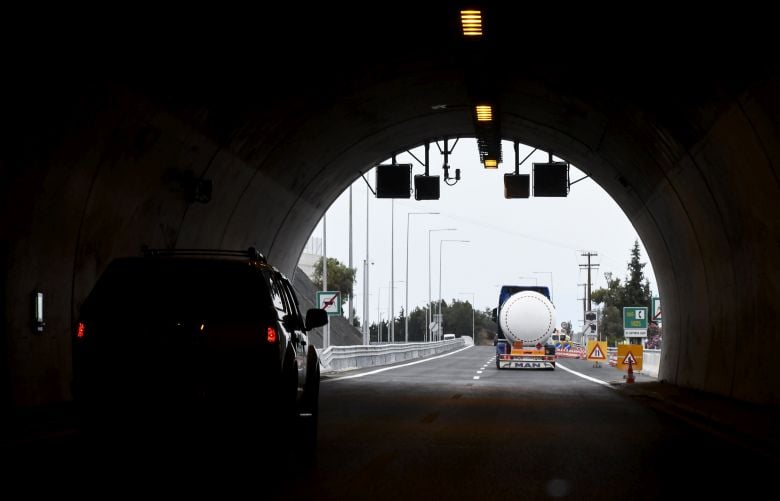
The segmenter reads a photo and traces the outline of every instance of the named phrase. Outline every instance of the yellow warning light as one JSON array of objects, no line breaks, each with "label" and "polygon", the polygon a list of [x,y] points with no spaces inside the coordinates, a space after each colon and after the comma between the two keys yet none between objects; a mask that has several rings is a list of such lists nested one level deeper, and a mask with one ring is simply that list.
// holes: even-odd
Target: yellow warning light
[{"label": "yellow warning light", "polygon": [[461,18],[463,33],[463,35],[469,37],[478,36],[482,36],[482,18],[481,11],[477,10],[461,10]]},{"label": "yellow warning light", "polygon": [[498,167],[498,163],[496,159],[485,158],[484,163],[484,167],[487,168],[494,169]]},{"label": "yellow warning light", "polygon": [[476,108],[477,121],[480,122],[492,121],[493,117],[492,110],[492,105],[477,105]]}]

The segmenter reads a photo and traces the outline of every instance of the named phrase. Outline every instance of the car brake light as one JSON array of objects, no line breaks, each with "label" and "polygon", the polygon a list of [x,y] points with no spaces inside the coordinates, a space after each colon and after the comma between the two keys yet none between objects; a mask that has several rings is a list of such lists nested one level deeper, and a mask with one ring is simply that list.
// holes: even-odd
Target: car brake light
[{"label": "car brake light", "polygon": [[268,327],[267,330],[267,341],[270,345],[271,344],[275,343],[277,340],[277,333],[275,328],[273,327]]},{"label": "car brake light", "polygon": [[77,326],[77,330],[76,337],[82,340],[85,336],[85,326],[84,322],[79,322]]}]

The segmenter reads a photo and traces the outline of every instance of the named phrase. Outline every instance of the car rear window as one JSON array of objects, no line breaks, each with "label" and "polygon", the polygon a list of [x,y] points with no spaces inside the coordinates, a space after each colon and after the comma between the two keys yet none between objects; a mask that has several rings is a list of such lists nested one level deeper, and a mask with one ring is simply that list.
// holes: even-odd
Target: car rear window
[{"label": "car rear window", "polygon": [[87,299],[82,309],[83,316],[87,318],[105,317],[160,318],[195,318],[213,321],[236,321],[253,320],[269,314],[270,300],[266,285],[260,275],[245,262],[220,261],[200,259],[129,258],[116,260],[110,264]]}]

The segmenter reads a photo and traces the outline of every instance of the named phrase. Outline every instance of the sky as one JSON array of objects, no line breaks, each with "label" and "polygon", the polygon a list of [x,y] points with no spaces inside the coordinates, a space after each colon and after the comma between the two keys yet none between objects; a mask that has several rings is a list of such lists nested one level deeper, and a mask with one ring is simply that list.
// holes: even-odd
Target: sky
[{"label": "sky", "polygon": [[[430,149],[430,174],[442,176],[440,200],[420,201],[413,199],[377,199],[369,192],[368,206],[369,256],[369,319],[372,324],[378,317],[387,318],[390,309],[391,241],[393,250],[394,310],[397,317],[405,306],[407,289],[407,224],[408,220],[408,302],[410,311],[428,302],[430,276],[431,299],[455,300],[473,302],[479,310],[496,307],[500,286],[504,284],[552,285],[552,294],[557,313],[557,322],[570,321],[576,328],[582,321],[584,285],[588,273],[579,266],[588,262],[583,252],[596,252],[591,262],[600,266],[592,271],[593,290],[606,286],[605,271],[624,280],[634,241],[639,240],[645,275],[655,296],[658,289],[650,260],[639,236],[620,208],[604,190],[589,178],[574,184],[566,198],[504,199],[503,175],[514,171],[515,160],[512,142],[503,142],[503,162],[498,169],[484,169],[480,163],[475,139],[462,138],[449,158],[450,176],[460,167],[462,179],[452,187],[443,183],[443,159],[434,143]],[[353,268],[357,268],[354,290],[356,316],[363,317],[364,261],[366,257],[366,182],[360,177],[352,184]],[[327,254],[347,265],[349,261],[349,192],[348,188],[327,210]],[[533,162],[548,162],[547,152],[536,151],[520,168],[520,174],[530,174]],[[406,152],[396,156],[397,163],[412,163],[414,174],[422,174],[425,168]],[[585,174],[572,165],[570,171],[570,181],[582,178]],[[534,149],[521,144],[518,152],[521,160]],[[323,233],[321,221],[311,236],[322,239]],[[364,177],[375,188],[375,174],[372,170]],[[424,151],[421,147],[411,151],[420,159],[424,160]],[[429,231],[429,229],[457,228],[453,231]],[[439,212],[436,214],[407,214],[415,212]],[[440,254],[442,274],[439,278]]]}]

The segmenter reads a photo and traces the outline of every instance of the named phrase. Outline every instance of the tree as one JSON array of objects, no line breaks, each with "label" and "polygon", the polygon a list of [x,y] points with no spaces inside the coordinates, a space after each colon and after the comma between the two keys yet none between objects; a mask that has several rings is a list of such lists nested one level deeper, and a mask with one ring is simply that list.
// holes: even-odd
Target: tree
[{"label": "tree", "polygon": [[621,280],[617,278],[613,279],[610,274],[606,274],[607,287],[592,292],[591,298],[596,304],[603,305],[599,321],[599,337],[607,340],[609,344],[613,344],[619,339],[623,339],[623,307],[630,306],[647,306],[649,310],[652,297],[648,280],[644,277],[643,270],[647,263],[641,263],[641,254],[638,242],[636,240],[631,251],[631,258],[627,267],[628,275],[625,280],[625,284],[621,284]]},{"label": "tree", "polygon": [[[353,293],[353,285],[355,280],[356,268],[350,268],[344,265],[335,258],[328,258],[327,263],[328,290],[340,290],[340,298],[342,306]],[[322,257],[315,263],[314,274],[314,284],[319,290],[323,290],[322,273]]]},{"label": "tree", "polygon": [[649,310],[651,303],[651,296],[649,282],[644,276],[643,269],[647,264],[640,262],[641,255],[638,241],[635,240],[634,246],[631,252],[631,260],[628,265],[628,270],[629,274],[626,280],[624,291],[624,296],[625,306],[647,306]]}]

